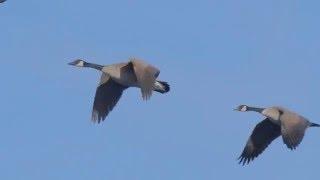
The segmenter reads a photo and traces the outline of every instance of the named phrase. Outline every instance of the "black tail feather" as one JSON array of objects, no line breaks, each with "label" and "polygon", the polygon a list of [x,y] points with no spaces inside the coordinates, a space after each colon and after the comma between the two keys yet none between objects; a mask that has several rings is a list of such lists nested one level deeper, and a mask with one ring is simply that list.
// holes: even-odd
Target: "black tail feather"
[{"label": "black tail feather", "polygon": [[311,127],[320,127],[320,125],[315,123],[311,123],[310,126]]},{"label": "black tail feather", "polygon": [[161,81],[157,81],[165,88],[163,89],[158,89],[154,90],[156,91],[163,94],[169,92],[170,90],[170,86],[167,82]]}]

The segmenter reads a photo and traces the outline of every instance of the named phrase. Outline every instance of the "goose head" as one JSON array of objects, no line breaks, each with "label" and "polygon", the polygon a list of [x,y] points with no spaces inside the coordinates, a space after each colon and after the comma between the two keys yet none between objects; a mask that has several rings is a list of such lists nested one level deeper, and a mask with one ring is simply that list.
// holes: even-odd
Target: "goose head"
[{"label": "goose head", "polygon": [[86,64],[88,64],[84,61],[80,59],[78,59],[74,61],[67,64],[78,67],[85,67]]},{"label": "goose head", "polygon": [[238,107],[233,110],[237,111],[244,112],[248,111],[248,106],[246,105],[239,105]]}]

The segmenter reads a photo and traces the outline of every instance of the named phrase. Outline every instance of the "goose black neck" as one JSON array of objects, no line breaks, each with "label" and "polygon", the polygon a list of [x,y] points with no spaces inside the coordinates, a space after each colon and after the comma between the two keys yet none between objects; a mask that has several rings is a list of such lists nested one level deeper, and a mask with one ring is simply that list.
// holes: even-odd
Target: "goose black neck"
[{"label": "goose black neck", "polygon": [[104,68],[103,67],[102,65],[95,64],[93,63],[89,63],[85,62],[84,65],[84,67],[87,67],[95,69],[100,71]]},{"label": "goose black neck", "polygon": [[250,111],[252,111],[260,113],[263,113],[261,112],[265,109],[264,108],[250,107],[249,106],[247,110]]}]

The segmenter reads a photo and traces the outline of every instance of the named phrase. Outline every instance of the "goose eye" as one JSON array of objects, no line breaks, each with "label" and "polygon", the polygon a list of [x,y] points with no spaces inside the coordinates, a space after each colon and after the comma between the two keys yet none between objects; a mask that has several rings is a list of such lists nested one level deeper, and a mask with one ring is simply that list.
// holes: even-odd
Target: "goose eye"
[{"label": "goose eye", "polygon": [[279,110],[279,112],[280,116],[284,114],[285,113],[281,110]]}]

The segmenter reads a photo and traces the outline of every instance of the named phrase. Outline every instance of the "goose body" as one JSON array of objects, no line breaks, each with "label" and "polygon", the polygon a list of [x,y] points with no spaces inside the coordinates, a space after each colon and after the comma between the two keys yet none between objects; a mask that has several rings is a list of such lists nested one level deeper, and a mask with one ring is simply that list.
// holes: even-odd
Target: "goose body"
[{"label": "goose body", "polygon": [[97,64],[89,63],[82,60],[76,60],[68,64],[74,66],[81,67],[85,67],[92,68],[98,70],[102,72],[101,78],[96,93],[93,108],[92,117],[92,121],[99,123],[105,119],[109,113],[115,106],[119,100],[124,90],[130,87],[136,87],[141,89],[142,97],[145,100],[149,100],[154,90],[155,91],[161,93],[166,93],[170,91],[170,86],[165,82],[157,80],[157,78],[160,72],[157,68],[141,60],[135,59],[130,59],[130,61],[128,62],[102,66]]},{"label": "goose body", "polygon": [[252,133],[239,159],[243,165],[248,163],[253,160],[261,154],[268,146],[272,141],[281,136],[282,136],[283,141],[289,149],[293,150],[297,148],[302,141],[306,130],[310,127],[320,127],[320,125],[311,122],[306,118],[296,113],[285,108],[276,106],[267,108],[262,108],[252,107],[245,105],[239,105],[235,110],[242,112],[252,111],[257,112],[261,114],[266,117],[263,121],[257,124]]},{"label": "goose body", "polygon": [[108,75],[116,82],[124,86],[133,87],[140,87],[134,72],[128,66],[127,68],[128,63],[120,63],[118,64],[108,65],[103,67],[102,72]]}]

